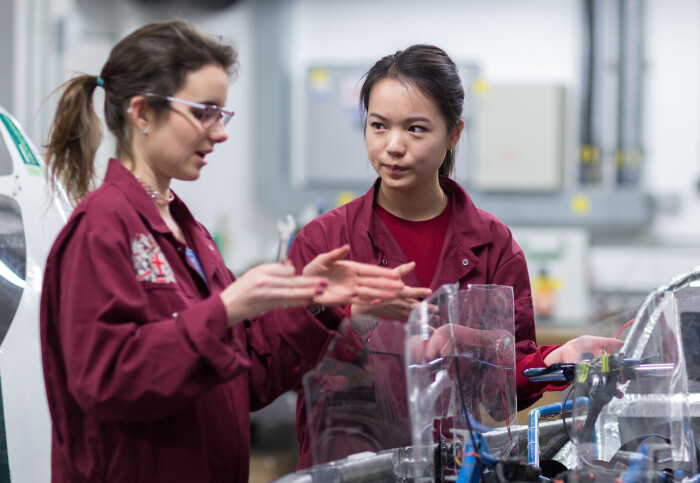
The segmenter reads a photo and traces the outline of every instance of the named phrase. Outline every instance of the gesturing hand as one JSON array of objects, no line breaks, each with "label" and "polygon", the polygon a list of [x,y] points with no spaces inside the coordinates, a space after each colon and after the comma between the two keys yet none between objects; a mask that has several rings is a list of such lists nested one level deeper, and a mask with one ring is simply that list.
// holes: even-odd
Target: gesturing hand
[{"label": "gesturing hand", "polygon": [[221,292],[220,296],[226,309],[229,326],[272,309],[282,307],[305,306],[311,303],[314,297],[322,293],[328,284],[328,280],[320,276],[296,276],[294,268],[290,263],[274,263],[260,265],[251,269]]},{"label": "gesturing hand", "polygon": [[329,252],[319,255],[303,268],[303,276],[310,276],[323,277],[328,280],[328,285],[322,293],[313,297],[313,303],[320,305],[345,305],[357,303],[368,304],[376,304],[388,299],[394,299],[404,287],[399,275],[395,270],[357,262],[342,260],[349,254],[349,246],[345,245]]},{"label": "gesturing hand", "polygon": [[[411,311],[415,306],[419,304],[421,299],[429,296],[433,292],[428,288],[404,286],[404,288],[398,293],[396,297],[374,305],[353,304],[351,308],[351,315],[371,315],[381,317],[385,317],[402,321],[407,321]],[[401,278],[415,269],[415,262],[411,262],[399,266],[393,269],[396,274]]]}]

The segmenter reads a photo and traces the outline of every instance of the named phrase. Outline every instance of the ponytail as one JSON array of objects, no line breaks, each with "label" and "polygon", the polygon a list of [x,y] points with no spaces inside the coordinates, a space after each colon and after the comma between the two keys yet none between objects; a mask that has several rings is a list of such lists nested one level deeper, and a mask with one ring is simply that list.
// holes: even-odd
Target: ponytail
[{"label": "ponytail", "polygon": [[51,188],[55,190],[57,182],[63,186],[71,202],[76,204],[93,189],[95,173],[95,156],[102,138],[102,131],[99,119],[94,109],[92,97],[98,82],[98,77],[82,74],[64,83],[59,89],[63,89],[63,93],[58,103],[50,129],[48,141],[45,145],[47,167]]},{"label": "ponytail", "polygon": [[455,148],[448,150],[438,171],[438,174],[442,176],[450,177],[453,173],[455,165],[456,151],[455,153]]},{"label": "ponytail", "polygon": [[[93,93],[97,86],[105,88],[104,113],[105,124],[114,137],[116,145],[116,157],[123,161],[132,157],[131,132],[125,113],[131,98],[151,92],[171,96],[186,83],[188,74],[206,65],[218,65],[230,75],[234,73],[237,65],[237,50],[204,32],[192,23],[181,19],[150,24],[136,30],[117,43],[98,77],[82,74],[68,81],[59,88],[64,91],[59,101],[45,148],[51,187],[62,184],[72,202],[77,203],[93,189],[95,178],[94,158],[102,138],[101,124],[93,108]],[[158,114],[169,108],[167,103],[153,103],[148,105]]]}]

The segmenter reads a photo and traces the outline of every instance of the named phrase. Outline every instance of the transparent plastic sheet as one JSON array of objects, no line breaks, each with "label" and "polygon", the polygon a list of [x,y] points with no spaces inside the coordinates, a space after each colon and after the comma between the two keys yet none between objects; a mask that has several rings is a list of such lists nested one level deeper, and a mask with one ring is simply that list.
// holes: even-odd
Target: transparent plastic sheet
[{"label": "transparent plastic sheet", "polygon": [[491,285],[472,285],[466,290],[458,291],[457,286],[445,285],[412,311],[406,330],[406,353],[408,398],[412,429],[414,481],[455,481],[461,464],[461,451],[470,429],[486,436],[491,454],[497,457],[517,455],[518,445],[515,373],[514,302],[511,287]]},{"label": "transparent plastic sheet", "polygon": [[[698,457],[700,446],[700,267],[696,267],[688,272],[680,275],[669,282],[663,289],[674,292],[677,301],[681,330],[681,339],[685,357],[688,385],[690,417],[696,456],[696,465],[700,464]],[[696,467],[696,473],[700,471],[700,467]]]},{"label": "transparent plastic sheet", "polygon": [[406,400],[406,384],[404,354],[404,324],[372,317],[353,317],[342,322],[338,330],[339,336],[332,341],[322,361],[303,377],[303,381],[313,461],[317,465],[339,460],[358,453],[375,452],[410,445],[410,425]]},{"label": "transparent plastic sheet", "polygon": [[690,423],[687,376],[677,301],[672,291],[655,291],[649,295],[637,314],[619,353],[594,358],[581,349],[582,359],[577,365],[574,383],[569,399],[573,401],[571,435],[577,468],[592,471],[600,481],[607,481],[636,470],[634,481],[655,481],[655,473],[668,468],[690,474],[696,472],[696,458]]}]

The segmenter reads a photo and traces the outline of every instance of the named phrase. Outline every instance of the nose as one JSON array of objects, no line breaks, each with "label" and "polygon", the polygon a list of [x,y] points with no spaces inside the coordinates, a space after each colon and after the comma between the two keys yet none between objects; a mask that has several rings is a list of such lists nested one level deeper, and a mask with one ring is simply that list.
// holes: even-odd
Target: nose
[{"label": "nose", "polygon": [[217,123],[208,130],[208,135],[210,140],[213,144],[225,142],[228,138],[228,135],[225,127],[222,121],[220,119]]},{"label": "nose", "polygon": [[402,133],[397,130],[390,130],[387,135],[387,140],[386,149],[387,153],[394,157],[399,157],[406,153],[405,152],[406,148]]}]

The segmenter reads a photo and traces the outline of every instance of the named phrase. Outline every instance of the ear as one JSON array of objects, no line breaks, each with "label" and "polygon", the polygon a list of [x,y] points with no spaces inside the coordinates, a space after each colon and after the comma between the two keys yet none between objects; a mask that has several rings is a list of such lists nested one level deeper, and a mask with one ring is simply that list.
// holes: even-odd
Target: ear
[{"label": "ear", "polygon": [[144,96],[138,95],[130,99],[126,112],[126,117],[130,120],[133,127],[138,131],[142,131],[147,130],[150,122],[152,122],[152,112]]},{"label": "ear", "polygon": [[448,145],[448,147],[450,150],[455,148],[460,138],[463,129],[465,124],[463,120],[460,120],[459,125],[453,129],[450,135],[450,139]]}]

